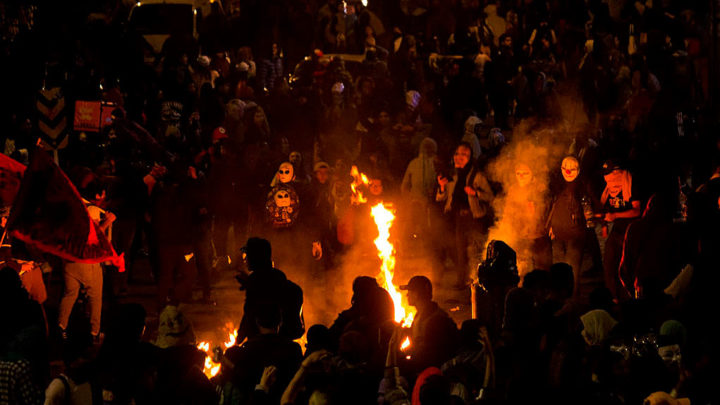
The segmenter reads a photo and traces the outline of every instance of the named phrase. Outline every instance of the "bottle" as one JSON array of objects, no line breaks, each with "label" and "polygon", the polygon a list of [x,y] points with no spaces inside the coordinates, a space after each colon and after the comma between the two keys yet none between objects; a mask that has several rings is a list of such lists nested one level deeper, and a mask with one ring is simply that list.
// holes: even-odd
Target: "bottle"
[{"label": "bottle", "polygon": [[591,203],[587,196],[583,196],[581,199],[581,204],[583,209],[583,213],[585,218],[586,227],[590,229],[595,228],[594,215],[593,208]]}]

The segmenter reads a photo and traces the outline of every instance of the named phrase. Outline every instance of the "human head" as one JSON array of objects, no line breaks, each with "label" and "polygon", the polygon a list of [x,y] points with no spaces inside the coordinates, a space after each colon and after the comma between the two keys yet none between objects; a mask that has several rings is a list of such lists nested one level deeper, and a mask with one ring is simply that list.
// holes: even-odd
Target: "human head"
[{"label": "human head", "polygon": [[277,173],[278,179],[280,183],[290,183],[294,178],[294,169],[293,165],[289,162],[284,162],[280,164]]},{"label": "human head", "polygon": [[581,333],[587,344],[591,346],[601,345],[606,340],[610,333],[617,323],[617,321],[611,317],[609,313],[601,309],[596,309],[588,312],[581,316],[580,318],[583,325],[583,329]]},{"label": "human head", "polygon": [[519,186],[524,187],[531,183],[533,174],[530,168],[526,163],[520,163],[515,166],[515,175]]},{"label": "human head", "polygon": [[456,148],[454,154],[453,159],[455,168],[465,168],[469,164],[472,159],[472,149],[469,144],[463,142]]},{"label": "human head", "polygon": [[419,105],[421,98],[421,97],[420,93],[414,90],[411,90],[406,92],[406,105],[412,110],[416,110]]},{"label": "human head", "polygon": [[302,162],[302,156],[301,152],[297,151],[291,151],[289,155],[289,162],[295,167],[301,164]]},{"label": "human head", "polygon": [[430,158],[434,157],[437,153],[437,144],[432,138],[426,137],[421,141],[420,148],[420,155]]},{"label": "human head", "polygon": [[564,158],[561,164],[561,169],[562,175],[566,182],[572,182],[578,177],[579,173],[579,163],[577,159],[571,156],[569,156]]},{"label": "human head", "polygon": [[388,127],[391,123],[391,119],[390,114],[387,110],[381,110],[378,114],[378,121],[381,127],[384,128]]},{"label": "human head", "polygon": [[272,252],[270,242],[265,239],[254,237],[250,237],[242,250],[245,256],[246,263],[251,271],[272,267],[272,258],[271,260]]},{"label": "human head", "polygon": [[367,306],[367,301],[374,297],[373,292],[376,288],[379,288],[376,279],[368,276],[358,276],[353,282],[352,288],[353,292],[352,300],[353,306],[358,306],[362,307]]},{"label": "human head", "polygon": [[174,347],[193,344],[195,343],[195,335],[191,324],[179,307],[172,305],[168,305],[163,310],[159,317],[158,336],[156,346],[163,348]]},{"label": "human head", "polygon": [[[628,172],[619,164],[612,161],[608,161],[603,164],[603,169],[604,179],[607,185],[607,191],[610,196],[617,197],[623,190],[623,188],[630,188],[630,185],[626,184],[628,181]],[[623,195],[624,199],[630,196]]]},{"label": "human head", "polygon": [[408,290],[408,304],[416,307],[432,300],[432,285],[430,280],[424,276],[414,276],[409,280],[408,284],[400,286],[400,290]]},{"label": "human head", "polygon": [[383,191],[383,184],[382,179],[378,178],[370,178],[369,181],[368,185],[368,189],[371,195],[375,196],[379,196],[382,195]]},{"label": "human head", "polygon": [[319,162],[314,165],[314,171],[315,179],[321,184],[326,184],[329,178],[330,174],[330,170],[329,165],[325,162]]}]

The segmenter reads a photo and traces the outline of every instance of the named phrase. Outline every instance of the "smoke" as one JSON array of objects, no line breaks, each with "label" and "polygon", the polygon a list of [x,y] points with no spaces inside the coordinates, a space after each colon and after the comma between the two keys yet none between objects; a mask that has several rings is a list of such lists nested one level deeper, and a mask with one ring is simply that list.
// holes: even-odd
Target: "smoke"
[{"label": "smoke", "polygon": [[[547,235],[546,220],[550,210],[550,185],[555,172],[559,170],[559,163],[566,154],[574,133],[581,128],[579,124],[564,123],[555,125],[539,124],[532,120],[525,120],[515,127],[512,136],[512,140],[495,159],[488,164],[487,170],[489,178],[499,186],[500,191],[492,203],[497,222],[489,229],[488,242],[494,240],[502,240],[515,249],[518,256],[518,267],[521,277],[539,265],[546,264],[533,259],[533,241]],[[523,184],[522,176],[529,173],[527,184]],[[577,113],[573,108],[572,113]]]}]

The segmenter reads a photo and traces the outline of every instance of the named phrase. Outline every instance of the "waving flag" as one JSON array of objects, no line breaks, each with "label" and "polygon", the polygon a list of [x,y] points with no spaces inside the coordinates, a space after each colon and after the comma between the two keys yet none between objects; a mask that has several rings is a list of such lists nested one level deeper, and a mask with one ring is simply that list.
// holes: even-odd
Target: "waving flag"
[{"label": "waving flag", "polygon": [[10,235],[45,252],[53,254],[71,262],[94,263],[109,261],[118,267],[120,271],[124,271],[123,256],[116,254],[111,244],[98,225],[91,218],[81,196],[62,170],[55,164],[46,151],[36,149],[26,170],[8,220],[7,228]]}]

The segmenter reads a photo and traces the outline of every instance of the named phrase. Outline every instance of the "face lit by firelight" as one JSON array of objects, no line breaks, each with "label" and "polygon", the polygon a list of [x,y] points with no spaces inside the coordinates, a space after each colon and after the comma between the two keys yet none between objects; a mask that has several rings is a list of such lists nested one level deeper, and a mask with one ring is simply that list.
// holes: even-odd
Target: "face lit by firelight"
[{"label": "face lit by firelight", "polygon": [[456,150],[453,157],[454,163],[455,168],[464,168],[470,161],[472,154],[471,149],[466,146],[460,145]]}]

